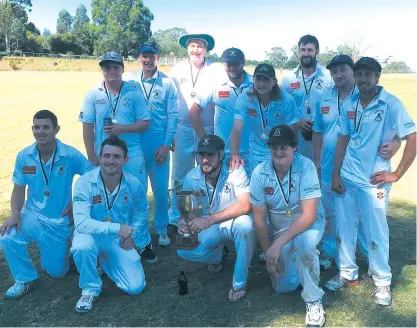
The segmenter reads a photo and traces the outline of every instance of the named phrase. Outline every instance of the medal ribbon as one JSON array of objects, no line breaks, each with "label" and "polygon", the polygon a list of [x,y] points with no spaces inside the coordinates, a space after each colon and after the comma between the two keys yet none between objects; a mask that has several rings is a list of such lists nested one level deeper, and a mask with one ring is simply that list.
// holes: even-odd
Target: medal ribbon
[{"label": "medal ribbon", "polygon": [[192,65],[190,61],[189,60],[190,65],[190,69],[191,77],[193,88],[194,89],[196,84],[201,70],[204,66],[205,62],[205,58],[204,60],[200,67],[196,76],[195,81],[194,78],[192,70]]},{"label": "medal ribbon", "polygon": [[[339,115],[340,117],[340,106],[341,105],[340,98],[340,93],[341,92],[337,91],[337,106]],[[355,90],[355,86],[357,85],[354,85],[351,92],[350,91],[350,95],[353,95]],[[343,104],[343,101],[342,102]]]},{"label": "medal ribbon", "polygon": [[104,81],[104,86],[107,98],[110,104],[110,105],[112,112],[113,118],[115,117],[116,113],[120,98],[121,98],[121,94],[124,82],[122,80],[122,83],[120,87],[115,106],[113,107],[112,101],[111,101],[108,90]]},{"label": "medal ribbon", "polygon": [[157,76],[154,80],[150,89],[149,93],[147,93],[145,86],[143,82],[143,77],[144,77],[143,72],[142,70],[141,77],[141,83],[143,90],[145,94],[146,99],[150,104],[150,100],[149,100],[153,89],[155,85],[157,78],[159,78],[159,70]]},{"label": "medal ribbon", "polygon": [[[355,125],[355,129],[359,135],[359,132],[363,116],[365,109],[363,109],[362,113],[359,119],[359,121],[357,124],[357,118],[356,120],[358,107],[361,97],[359,96],[356,106],[355,111],[355,122],[354,120]],[[380,93],[377,91],[375,95],[371,101],[368,105],[372,103],[378,95]]]},{"label": "medal ribbon", "polygon": [[302,70],[301,70],[303,82],[304,87],[305,91],[305,95],[308,96],[309,94],[315,79],[316,75],[316,73],[314,76],[312,80],[308,89],[307,91],[307,88],[304,76]]},{"label": "medal ribbon", "polygon": [[291,164],[289,172],[288,187],[288,198],[286,198],[284,192],[282,184],[275,169],[274,169],[279,186],[280,191],[286,205],[287,209],[288,209],[290,199],[291,187],[292,170],[292,166]]},{"label": "medal ribbon", "polygon": [[48,184],[51,179],[51,175],[54,165],[56,155],[57,151],[57,146],[56,146],[54,151],[52,159],[52,163],[49,171],[49,175],[47,177],[45,170],[41,157],[41,155],[39,149],[40,148],[37,148],[38,152],[38,155],[41,168],[45,181],[46,186],[48,186]]},{"label": "medal ribbon", "polygon": [[107,190],[106,185],[104,181],[103,177],[100,170],[100,177],[104,188],[106,200],[106,205],[108,213],[109,213],[112,208],[113,207],[119,193],[121,187],[123,176],[123,172],[121,175],[118,187],[116,194],[111,203],[110,203]]},{"label": "medal ribbon", "polygon": [[221,165],[220,167],[220,171],[215,184],[213,192],[211,198],[210,197],[209,191],[206,178],[205,179],[205,183],[207,195],[209,202],[209,211],[213,206],[217,190],[218,182],[219,177],[220,179],[221,171]]}]

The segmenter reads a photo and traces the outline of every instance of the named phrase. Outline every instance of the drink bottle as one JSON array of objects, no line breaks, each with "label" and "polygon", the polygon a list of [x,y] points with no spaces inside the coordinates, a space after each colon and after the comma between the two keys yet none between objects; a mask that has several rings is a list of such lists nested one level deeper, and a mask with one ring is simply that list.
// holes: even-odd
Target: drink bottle
[{"label": "drink bottle", "polygon": [[186,295],[188,292],[188,282],[184,271],[180,271],[180,275],[178,279],[179,289],[179,295]]}]

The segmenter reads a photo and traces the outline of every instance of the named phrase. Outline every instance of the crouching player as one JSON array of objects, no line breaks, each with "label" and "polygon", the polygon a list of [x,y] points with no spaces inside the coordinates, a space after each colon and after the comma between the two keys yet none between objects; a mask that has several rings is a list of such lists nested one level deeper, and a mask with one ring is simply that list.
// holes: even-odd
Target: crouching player
[{"label": "crouching player", "polygon": [[100,166],[78,179],[75,185],[73,198],[75,230],[71,251],[80,276],[79,285],[82,290],[82,296],[78,301],[75,308],[77,312],[87,312],[91,310],[94,302],[101,290],[102,282],[97,271],[97,259],[107,276],[115,282],[119,288],[129,294],[140,294],[146,284],[144,273],[136,247],[140,249],[150,243],[150,239],[143,240],[143,230],[147,229],[148,211],[148,204],[144,188],[140,181],[131,174],[122,172],[124,165],[128,162],[126,142],[113,135],[102,143],[99,158]]},{"label": "crouching player", "polygon": [[271,129],[267,143],[271,154],[271,159],[258,165],[253,172],[250,185],[250,199],[253,209],[255,226],[258,238],[265,254],[266,265],[274,290],[279,293],[292,292],[301,284],[303,288],[301,295],[306,304],[306,315],[305,322],[306,326],[323,326],[325,322],[325,313],[321,302],[324,291],[318,286],[320,274],[318,245],[323,235],[325,226],[324,210],[319,199],[321,195],[319,182],[315,167],[312,161],[296,152],[297,148],[297,137],[295,132],[292,128],[285,125],[279,125]]}]

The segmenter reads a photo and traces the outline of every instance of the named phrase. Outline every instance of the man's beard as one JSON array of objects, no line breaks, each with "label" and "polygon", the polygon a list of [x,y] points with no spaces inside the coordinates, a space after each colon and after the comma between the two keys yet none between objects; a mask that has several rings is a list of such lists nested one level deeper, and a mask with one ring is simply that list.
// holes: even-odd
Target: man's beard
[{"label": "man's beard", "polygon": [[228,73],[229,80],[239,80],[243,75],[243,69],[242,71],[234,73]]},{"label": "man's beard", "polygon": [[[314,67],[316,64],[316,58],[311,56],[304,56],[300,58],[300,61],[302,66],[307,68],[312,67]],[[307,58],[311,59],[306,63],[305,64],[304,59],[306,59]]]},{"label": "man's beard", "polygon": [[221,164],[221,161],[218,166],[208,165],[211,166],[211,169],[208,171],[203,168],[208,166],[205,166],[207,165],[202,164],[201,168],[203,172],[205,175],[209,175],[216,171]]}]

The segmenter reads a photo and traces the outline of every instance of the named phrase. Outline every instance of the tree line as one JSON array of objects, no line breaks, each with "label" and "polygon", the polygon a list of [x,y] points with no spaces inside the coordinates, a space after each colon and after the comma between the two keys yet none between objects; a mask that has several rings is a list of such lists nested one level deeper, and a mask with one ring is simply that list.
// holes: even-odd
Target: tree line
[{"label": "tree line", "polygon": [[[138,55],[138,43],[151,39],[155,40],[161,47],[161,56],[183,58],[187,56],[187,52],[178,43],[178,39],[187,32],[184,28],[175,27],[165,30],[158,30],[152,36],[151,23],[154,19],[152,12],[144,4],[142,0],[91,0],[91,20],[87,14],[87,8],[81,4],[76,10],[74,16],[64,8],[59,12],[56,25],[56,33],[52,34],[50,30],[45,29],[42,33],[32,22],[28,22],[27,12],[31,11],[32,4],[30,0],[0,0],[0,49],[9,53],[23,52],[52,53],[99,56],[108,51],[113,50],[119,52],[125,57]],[[256,65],[262,62],[267,62],[279,69],[294,69],[300,62],[297,45],[294,45],[289,56],[282,47],[274,47],[265,53],[265,60],[261,61],[247,59],[247,65]],[[318,62],[325,66],[337,54],[346,54],[351,56],[355,61],[361,57],[367,49],[361,46],[361,42],[347,42],[333,50],[325,49],[318,57]],[[412,72],[404,61],[393,61],[390,56],[386,58],[376,58],[382,63],[385,72],[394,72],[407,73]],[[221,62],[221,57],[215,53],[208,56],[212,61]]]}]

